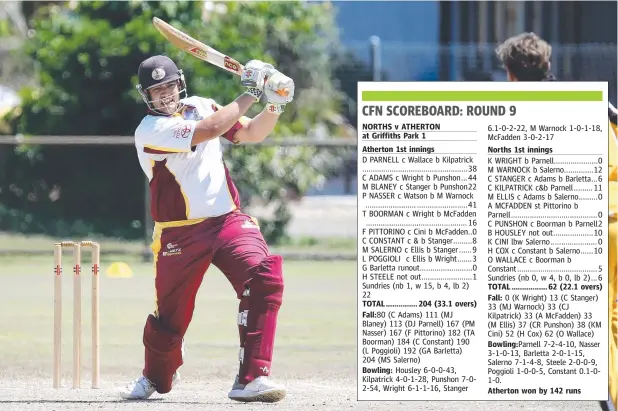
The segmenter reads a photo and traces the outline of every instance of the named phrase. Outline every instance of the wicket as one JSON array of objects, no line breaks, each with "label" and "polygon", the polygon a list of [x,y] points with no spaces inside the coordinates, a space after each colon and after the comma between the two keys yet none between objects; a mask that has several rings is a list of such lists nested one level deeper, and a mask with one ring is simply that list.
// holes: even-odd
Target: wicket
[{"label": "wicket", "polygon": [[90,247],[92,252],[92,366],[92,388],[99,388],[99,377],[100,373],[99,360],[99,283],[100,247],[98,243],[90,241],[75,242],[71,241],[64,241],[54,244],[54,262],[55,266],[54,275],[54,329],[53,388],[59,389],[61,384],[61,356],[62,324],[62,252],[64,248],[72,248],[74,261],[73,272],[74,299],[73,308],[73,388],[80,388],[81,382],[81,339],[82,329],[81,306],[82,302],[81,265],[81,257],[82,247]]}]

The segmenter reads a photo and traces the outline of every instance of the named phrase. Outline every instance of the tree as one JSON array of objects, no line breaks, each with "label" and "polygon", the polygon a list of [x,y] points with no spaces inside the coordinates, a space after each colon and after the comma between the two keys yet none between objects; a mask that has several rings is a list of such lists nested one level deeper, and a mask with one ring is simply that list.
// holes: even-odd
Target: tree
[{"label": "tree", "polygon": [[[337,88],[343,92],[345,96],[343,107],[343,114],[351,125],[357,127],[358,82],[365,82],[373,80],[373,72],[372,68],[357,57],[351,52],[343,50],[337,53],[338,59],[335,65],[334,76],[336,80]],[[385,71],[381,71],[381,81],[388,81],[388,75]]]},{"label": "tree", "polygon": [[[145,112],[145,106],[135,90],[137,66],[151,54],[168,54],[184,70],[190,93],[216,98],[220,104],[227,104],[242,91],[238,78],[172,47],[151,24],[152,16],[157,16],[243,62],[256,58],[271,63],[296,81],[295,101],[287,107],[272,138],[305,134],[318,123],[335,130],[329,119],[339,113],[342,96],[332,85],[334,67],[330,58],[337,40],[332,11],[327,3],[277,2],[222,3],[217,6],[218,14],[205,24],[203,3],[190,1],[124,2],[78,2],[74,9],[55,5],[37,10],[32,18],[35,35],[28,40],[23,50],[38,63],[39,86],[21,90],[22,106],[7,118],[15,133],[42,135],[131,135]],[[143,232],[135,222],[143,219],[143,176],[135,158],[134,148],[107,146],[91,149],[80,147],[25,146],[20,148],[8,161],[11,167],[0,172],[0,202],[19,213],[3,218],[0,209],[0,229],[6,229],[9,221],[19,220],[19,230],[44,231],[55,235],[80,229],[72,223],[82,221],[80,234],[100,234],[135,238]],[[265,235],[270,242],[283,238],[289,218],[286,201],[290,193],[301,194],[341,165],[337,153],[321,151],[312,147],[280,148],[282,147],[232,147],[225,156],[246,206],[254,197],[275,205],[274,219],[261,221]],[[68,227],[61,229],[51,221],[67,221]],[[84,188],[95,187],[84,199]],[[109,158],[116,166],[110,169]],[[259,112],[260,106],[249,115]]]}]

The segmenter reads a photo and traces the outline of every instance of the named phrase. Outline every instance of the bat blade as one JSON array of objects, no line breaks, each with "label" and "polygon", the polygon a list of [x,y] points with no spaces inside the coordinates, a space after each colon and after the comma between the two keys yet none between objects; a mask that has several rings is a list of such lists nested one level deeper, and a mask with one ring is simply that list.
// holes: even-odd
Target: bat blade
[{"label": "bat blade", "polygon": [[234,74],[241,76],[244,66],[237,61],[215,49],[195,39],[187,34],[164,21],[154,16],[153,24],[160,34],[168,40],[174,46],[192,55],[197,58],[207,62]]},{"label": "bat blade", "polygon": [[[163,37],[164,37],[174,46],[200,59],[239,76],[243,73],[244,66],[236,60],[205,44],[199,41],[157,17],[153,17],[153,24]],[[276,90],[276,93],[283,96],[287,96],[290,92],[286,89]]]}]

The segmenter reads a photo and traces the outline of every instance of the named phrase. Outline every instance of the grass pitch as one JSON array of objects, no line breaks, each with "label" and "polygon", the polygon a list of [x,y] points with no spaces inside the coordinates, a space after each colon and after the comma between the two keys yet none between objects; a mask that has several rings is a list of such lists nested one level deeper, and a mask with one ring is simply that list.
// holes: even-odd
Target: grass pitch
[{"label": "grass pitch", "polygon": [[[354,373],[356,331],[355,262],[287,262],[285,269],[286,288],[278,326],[273,371],[278,375],[301,377],[309,371],[316,377],[337,375],[342,378]],[[11,314],[0,317],[0,363],[10,365],[4,369],[16,377],[24,373],[44,376],[52,371],[53,322],[53,263],[50,258],[30,257],[26,261],[15,259],[3,259],[0,277],[5,286],[0,288],[0,311]],[[133,270],[132,278],[111,278],[104,275],[110,260],[104,260],[101,267],[100,286],[100,344],[102,380],[110,382],[114,379],[105,376],[125,376],[129,373],[138,374],[143,364],[142,332],[146,317],[154,308],[153,268],[151,264],[134,261],[127,262]],[[238,335],[236,320],[238,301],[232,288],[222,274],[213,266],[207,273],[199,291],[193,320],[185,337],[187,353],[183,376],[209,376],[233,379],[237,367]],[[72,353],[73,279],[70,251],[63,260],[63,376],[70,380]],[[82,286],[83,354],[84,378],[89,377],[91,360],[91,319],[89,262],[84,251]],[[332,370],[332,363],[349,364],[336,370]]]},{"label": "grass pitch", "polygon": [[238,300],[225,277],[214,267],[207,272],[198,295],[194,317],[186,336],[187,349],[185,363],[181,370],[183,382],[169,394],[141,402],[119,401],[115,388],[138,376],[143,366],[142,333],[146,317],[154,307],[153,267],[134,257],[120,257],[134,269],[131,278],[111,278],[104,275],[110,263],[119,259],[105,256],[101,261],[100,294],[101,390],[90,390],[91,342],[89,252],[83,252],[82,309],[83,326],[82,345],[82,390],[71,390],[73,290],[70,252],[64,257],[63,306],[63,389],[52,390],[53,308],[53,261],[51,250],[48,256],[32,256],[0,257],[0,264],[0,410],[173,410],[220,410],[240,407],[251,410],[270,408],[299,411],[312,410],[484,410],[586,411],[600,409],[596,402],[506,402],[500,403],[468,402],[356,403],[356,262],[287,261],[284,267],[286,288],[277,331],[273,377],[288,386],[289,396],[279,404],[241,404],[230,401],[226,396],[237,370],[238,338],[236,318]]}]

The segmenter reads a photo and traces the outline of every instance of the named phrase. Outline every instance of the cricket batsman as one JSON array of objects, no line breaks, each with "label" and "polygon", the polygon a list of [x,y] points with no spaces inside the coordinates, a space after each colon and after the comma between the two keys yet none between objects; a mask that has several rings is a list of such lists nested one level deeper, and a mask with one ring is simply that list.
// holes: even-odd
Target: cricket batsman
[{"label": "cricket batsman", "polygon": [[[618,252],[618,163],[618,112],[610,103],[608,113],[609,117],[608,164],[609,202],[608,216],[609,220],[608,273],[609,295],[608,318],[610,329],[608,334],[609,342],[609,399],[614,409],[618,408],[618,280],[617,256]],[[507,72],[508,81],[556,81],[550,70],[551,46],[534,33],[522,33],[522,34],[509,38],[495,50]],[[606,404],[601,405],[606,409]]]},{"label": "cricket batsman", "polygon": [[[188,95],[183,73],[171,59],[160,54],[144,60],[138,68],[138,89],[149,111],[135,131],[135,144],[140,165],[149,180],[152,218],[155,222],[152,246],[155,269],[155,311],[146,317],[143,335],[145,362],[141,375],[120,391],[123,399],[148,399],[155,391],[161,394],[168,393],[180,378],[178,370],[184,360],[184,336],[192,319],[196,295],[206,271],[212,264],[222,271],[231,284],[239,301],[237,317],[240,343],[238,374],[227,396],[233,400],[248,402],[277,402],[285,397],[286,389],[270,379],[278,312],[281,306],[284,287],[281,256],[271,254],[255,219],[241,211],[239,195],[223,159],[222,138],[236,144],[262,141],[271,133],[286,105],[294,99],[294,82],[271,65],[257,60],[248,61],[241,76],[241,84],[246,90],[228,105],[221,106],[214,99]],[[251,119],[243,116],[263,95],[267,103],[263,111]]]}]

